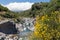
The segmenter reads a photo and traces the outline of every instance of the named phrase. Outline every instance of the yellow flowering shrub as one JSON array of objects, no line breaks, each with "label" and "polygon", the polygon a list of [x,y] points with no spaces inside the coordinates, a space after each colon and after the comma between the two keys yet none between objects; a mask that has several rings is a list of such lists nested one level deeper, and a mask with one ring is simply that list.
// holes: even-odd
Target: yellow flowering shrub
[{"label": "yellow flowering shrub", "polygon": [[32,37],[35,37],[31,39],[34,40],[60,40],[60,12],[56,11],[54,13],[53,11],[50,15],[50,16],[47,14],[46,14],[42,16],[37,16],[36,19],[35,28],[34,32],[34,36]]}]

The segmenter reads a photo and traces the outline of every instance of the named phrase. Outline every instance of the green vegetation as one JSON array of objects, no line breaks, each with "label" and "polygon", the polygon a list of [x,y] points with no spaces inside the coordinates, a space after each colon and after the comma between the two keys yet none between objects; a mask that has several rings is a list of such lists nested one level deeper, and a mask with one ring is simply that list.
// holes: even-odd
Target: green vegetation
[{"label": "green vegetation", "polygon": [[19,15],[17,13],[7,12],[1,16],[4,16],[2,17],[9,18],[17,18]]},{"label": "green vegetation", "polygon": [[[15,21],[18,19],[19,19],[20,14],[19,13],[10,11],[8,8],[4,7],[1,5],[0,6],[0,20],[5,19],[11,19]],[[18,22],[18,21],[17,20],[17,22]]]},{"label": "green vegetation", "polygon": [[[23,17],[36,17],[38,15],[43,16],[41,15],[49,14],[49,16],[51,12],[54,11],[60,11],[60,0],[52,0],[49,2],[42,2],[33,4],[31,9],[21,12],[11,12],[8,8],[4,7],[1,5],[0,6],[0,11],[5,11],[6,12],[3,16],[3,17],[10,18],[15,18],[16,16]],[[9,11],[10,11],[10,12],[9,13]]]},{"label": "green vegetation", "polygon": [[1,4],[0,7],[0,11],[9,11],[9,9],[5,7],[4,8]]},{"label": "green vegetation", "polygon": [[21,17],[30,17],[30,10],[25,10],[27,11],[19,12],[19,13]]},{"label": "green vegetation", "polygon": [[32,6],[31,13],[31,14],[33,17],[40,14],[40,15],[44,15],[46,13],[51,13],[53,11],[60,11],[60,7],[59,3],[60,5],[60,0],[51,0],[50,2],[46,2],[36,3]]},{"label": "green vegetation", "polygon": [[[32,6],[32,12],[31,10],[32,13],[31,14],[34,14],[36,18],[35,27],[34,32],[30,38],[32,38],[29,40],[60,40],[60,7],[59,3],[60,5],[60,0],[51,0],[51,1],[47,3],[48,2],[44,3],[46,2],[37,3]],[[33,12],[34,12],[35,13],[33,13]],[[34,17],[34,16],[33,15],[33,17]]]},{"label": "green vegetation", "polygon": [[[51,0],[50,2],[40,2],[40,3],[36,3],[32,5],[32,8],[28,10],[22,12],[11,12],[11,11],[9,11],[7,8],[0,5],[0,12],[2,12],[0,15],[0,17],[3,17],[3,18],[9,18],[9,19],[13,19],[16,22],[18,23],[18,22],[21,22],[22,23],[23,21],[20,18],[22,18],[22,17],[33,17],[33,18],[36,18],[35,29],[34,29],[34,33],[32,35],[29,39],[31,40],[60,40],[60,0]],[[5,11],[5,13],[3,14],[3,11]],[[31,38],[31,39],[30,38]]]},{"label": "green vegetation", "polygon": [[[60,11],[60,0],[52,0],[49,2],[42,2],[33,4],[31,9],[23,12],[19,14],[22,15],[24,16],[22,17],[36,17],[38,15],[44,15],[46,12],[47,14],[50,13],[53,11]],[[51,14],[49,14],[49,15],[50,15]]]},{"label": "green vegetation", "polygon": [[56,12],[51,12],[50,16],[47,14],[46,14],[42,16],[37,16],[36,19],[35,28],[34,33],[31,38],[31,40],[60,40],[60,12],[58,11],[54,11]]}]

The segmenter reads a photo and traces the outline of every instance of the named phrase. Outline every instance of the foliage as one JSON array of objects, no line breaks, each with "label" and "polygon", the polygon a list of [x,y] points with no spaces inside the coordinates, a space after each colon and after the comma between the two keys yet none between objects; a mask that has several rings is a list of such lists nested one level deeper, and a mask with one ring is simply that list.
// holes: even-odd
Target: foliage
[{"label": "foliage", "polygon": [[27,11],[19,12],[20,17],[30,17],[30,13],[29,15],[30,10],[25,10]]},{"label": "foliage", "polygon": [[60,0],[52,0],[49,2],[45,2],[37,3],[33,4],[31,9],[30,14],[33,16],[31,17],[36,17],[38,15],[44,15],[44,13],[51,13],[53,11],[60,11]]},{"label": "foliage", "polygon": [[11,12],[7,12],[4,14],[0,14],[2,17],[7,18],[18,18],[19,16],[19,14]]},{"label": "foliage", "polygon": [[0,11],[8,11],[10,10],[6,7],[2,7],[4,6],[0,5]]},{"label": "foliage", "polygon": [[43,11],[45,11],[48,5],[48,3],[46,3],[40,2],[42,3],[37,3],[33,4],[31,9],[30,14],[33,16],[31,17],[36,17],[36,15],[43,15]]},{"label": "foliage", "polygon": [[59,19],[60,15],[60,12],[59,11],[55,11],[55,12],[50,13],[50,17],[48,14],[46,14],[42,16],[37,16],[35,25],[34,36],[33,35],[32,40],[60,40],[60,17]]},{"label": "foliage", "polygon": [[[46,2],[34,3],[31,8],[31,9],[25,11],[19,12],[17,13],[21,16],[19,17],[36,17],[38,15],[44,15],[46,13],[51,13],[53,11],[60,11],[60,0],[51,0],[50,2]],[[0,11],[4,10],[2,11],[8,11],[8,9],[7,8],[2,6],[1,4],[0,7]]]}]

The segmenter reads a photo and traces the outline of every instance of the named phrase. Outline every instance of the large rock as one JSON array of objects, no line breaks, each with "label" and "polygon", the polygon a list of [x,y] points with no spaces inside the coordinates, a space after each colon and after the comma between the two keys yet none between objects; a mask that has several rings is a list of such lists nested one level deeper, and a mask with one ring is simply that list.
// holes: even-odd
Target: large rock
[{"label": "large rock", "polygon": [[13,25],[13,22],[7,21],[7,22],[0,24],[0,32],[7,34],[16,34],[17,32],[17,30],[14,23]]}]

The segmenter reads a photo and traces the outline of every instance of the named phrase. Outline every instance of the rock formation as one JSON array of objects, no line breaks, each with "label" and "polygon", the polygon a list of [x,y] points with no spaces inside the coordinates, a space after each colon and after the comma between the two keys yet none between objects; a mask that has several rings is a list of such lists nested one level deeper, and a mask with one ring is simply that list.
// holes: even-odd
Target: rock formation
[{"label": "rock formation", "polygon": [[15,24],[11,23],[13,22],[8,21],[7,22],[0,24],[0,32],[7,34],[16,34],[17,33],[17,29],[15,28]]}]

